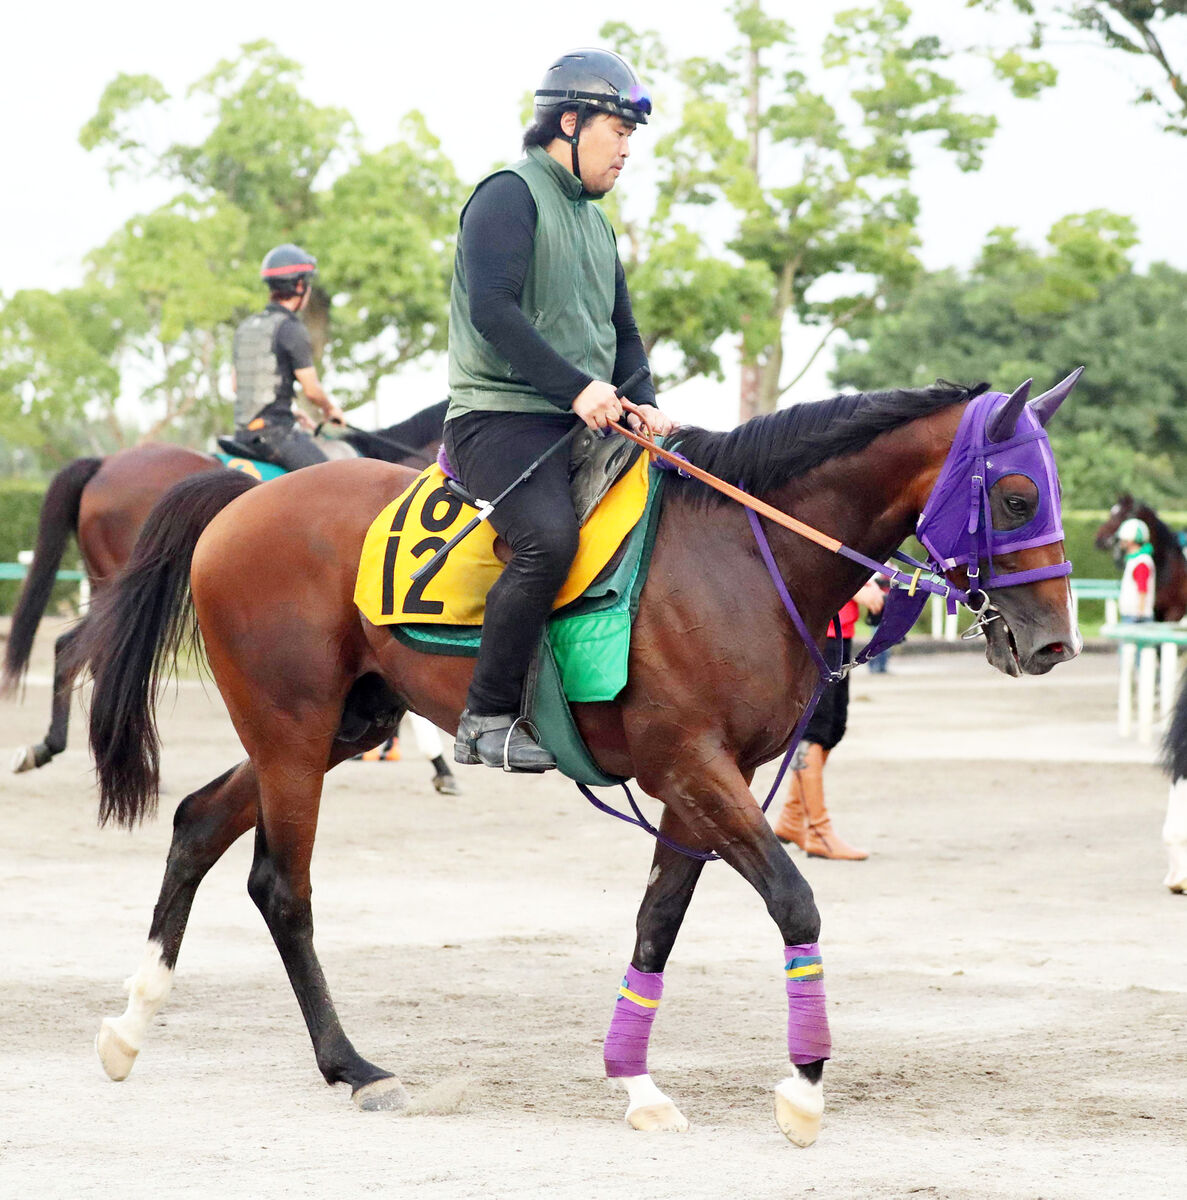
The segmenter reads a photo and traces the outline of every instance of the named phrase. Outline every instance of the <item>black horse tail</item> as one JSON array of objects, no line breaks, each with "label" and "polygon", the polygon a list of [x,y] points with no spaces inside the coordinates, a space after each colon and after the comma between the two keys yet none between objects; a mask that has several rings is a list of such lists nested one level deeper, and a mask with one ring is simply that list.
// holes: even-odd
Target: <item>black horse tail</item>
[{"label": "black horse tail", "polygon": [[27,670],[36,631],[47,607],[54,582],[69,538],[76,534],[81,496],[86,485],[102,466],[102,458],[87,457],[74,460],[56,474],[49,485],[41,509],[33,562],[13,614],[0,681],[0,694],[15,690]]},{"label": "black horse tail", "polygon": [[1173,713],[1162,743],[1161,765],[1174,783],[1187,777],[1187,678],[1180,687]]},{"label": "black horse tail", "polygon": [[159,683],[170,674],[181,647],[198,644],[198,632],[189,590],[190,565],[200,535],[222,509],[257,482],[242,472],[227,470],[200,473],[176,484],[157,502],[144,525],[125,571],[96,601],[71,656],[76,664],[90,664],[94,679],[90,718],[90,739],[100,791],[99,823],[112,821],[129,828],[157,810],[160,748],[155,709]]}]

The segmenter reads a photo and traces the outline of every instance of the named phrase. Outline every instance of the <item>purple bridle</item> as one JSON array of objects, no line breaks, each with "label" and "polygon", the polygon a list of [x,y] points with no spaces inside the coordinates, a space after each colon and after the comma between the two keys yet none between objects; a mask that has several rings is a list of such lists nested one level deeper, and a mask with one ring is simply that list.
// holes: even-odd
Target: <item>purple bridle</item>
[{"label": "purple bridle", "polygon": [[[1078,381],[1083,366],[1028,405],[1030,379],[1009,395],[986,391],[968,403],[946,458],[916,525],[916,535],[930,557],[921,563],[898,551],[891,556],[915,569],[910,574],[842,545],[835,552],[890,580],[891,588],[876,634],[852,663],[833,667],[825,660],[785,585],[757,513],[747,508],[749,523],[774,587],[816,667],[819,681],[796,726],[762,810],[768,811],[825,687],[844,678],[848,671],[902,641],[916,621],[930,593],[944,596],[950,613],[963,603],[979,617],[973,633],[984,629],[990,602],[984,589],[1014,586],[1070,575],[1073,565],[1067,560],[1033,570],[995,574],[993,557],[1063,541],[1059,478],[1044,426]],[[1006,531],[993,528],[989,492],[1006,475],[1023,475],[1034,483],[1039,494],[1035,514],[1024,526]],[[681,846],[659,832],[643,815],[625,783],[623,787],[635,816],[619,812],[596,797],[580,782],[577,789],[600,810],[641,827],[669,847],[696,859],[711,860],[720,856]],[[962,565],[968,570],[969,588],[961,590],[942,577]],[[668,471],[679,468],[658,458],[653,465]],[[987,577],[981,581],[981,561],[988,565]]]}]

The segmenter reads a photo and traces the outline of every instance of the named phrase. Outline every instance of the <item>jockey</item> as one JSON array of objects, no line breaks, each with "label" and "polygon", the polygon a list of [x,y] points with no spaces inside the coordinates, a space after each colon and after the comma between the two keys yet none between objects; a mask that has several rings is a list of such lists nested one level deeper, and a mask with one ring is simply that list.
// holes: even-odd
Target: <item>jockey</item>
[{"label": "jockey", "polygon": [[1154,620],[1155,562],[1147,523],[1137,518],[1129,518],[1122,522],[1117,531],[1118,544],[1126,552],[1118,606],[1120,621],[1129,623]]},{"label": "jockey", "polygon": [[[564,55],[550,66],[535,96],[534,118],[523,137],[524,159],[482,180],[462,210],[452,286],[449,337],[450,404],[445,425],[446,450],[466,489],[478,497],[494,497],[580,420],[594,431],[625,415],[633,427],[663,436],[675,426],[658,410],[650,379],[635,388],[634,402],[616,397],[613,389],[648,361],[634,318],[612,226],[594,202],[612,189],[630,154],[630,136],[651,112],[651,100],[631,67],[614,52],[585,48]],[[555,758],[517,721],[529,662],[576,551],[579,527],[569,491],[568,456],[554,455],[501,503],[489,519],[513,555],[487,596],[481,647],[455,743],[455,761],[537,772],[555,767]]]},{"label": "jockey", "polygon": [[327,456],[304,429],[313,430],[311,420],[293,409],[294,382],[300,383],[305,397],[320,408],[328,421],[343,424],[343,412],[329,399],[318,380],[309,333],[296,314],[307,306],[317,260],[294,244],[282,244],[270,250],[263,261],[259,275],[271,292],[268,307],[246,319],[236,330],[233,347],[236,439],[250,449],[253,456],[291,470],[325,461]]}]

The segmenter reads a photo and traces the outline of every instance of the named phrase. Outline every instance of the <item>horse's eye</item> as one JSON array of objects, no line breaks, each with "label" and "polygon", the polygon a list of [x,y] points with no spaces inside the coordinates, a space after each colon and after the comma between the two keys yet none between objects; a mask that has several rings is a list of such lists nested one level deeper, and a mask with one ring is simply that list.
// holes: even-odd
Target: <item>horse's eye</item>
[{"label": "horse's eye", "polygon": [[1005,503],[1009,512],[1014,515],[1023,515],[1029,510],[1029,504],[1026,498],[1016,495],[1007,496]]}]

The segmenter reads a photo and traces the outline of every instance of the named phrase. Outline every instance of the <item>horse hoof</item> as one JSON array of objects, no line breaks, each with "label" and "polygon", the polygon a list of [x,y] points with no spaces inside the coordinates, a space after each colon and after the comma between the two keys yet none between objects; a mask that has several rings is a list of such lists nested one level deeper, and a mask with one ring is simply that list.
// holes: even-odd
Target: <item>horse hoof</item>
[{"label": "horse hoof", "polygon": [[404,1109],[409,1104],[409,1097],[399,1080],[393,1077],[386,1077],[374,1081],[355,1090],[352,1094],[352,1100],[361,1111],[398,1111]]},{"label": "horse hoof", "polygon": [[32,747],[22,747],[17,750],[11,759],[11,769],[13,773],[23,773],[35,769],[37,765]]},{"label": "horse hoof", "polygon": [[440,794],[453,796],[461,794],[461,790],[455,776],[451,774],[439,774],[434,776],[432,782],[435,789]]},{"label": "horse hoof", "polygon": [[823,1089],[821,1083],[811,1084],[804,1078],[790,1077],[783,1080],[775,1089],[775,1119],[782,1133],[795,1145],[801,1148],[811,1146],[817,1139],[821,1125],[823,1109]]},{"label": "horse hoof", "polygon": [[628,1112],[626,1120],[636,1130],[647,1132],[688,1132],[689,1122],[671,1101],[665,1103],[645,1105]]},{"label": "horse hoof", "polygon": [[109,1019],[104,1019],[95,1040],[95,1048],[104,1069],[109,1078],[114,1081],[123,1081],[131,1072],[139,1051],[129,1045],[118,1035]]}]

